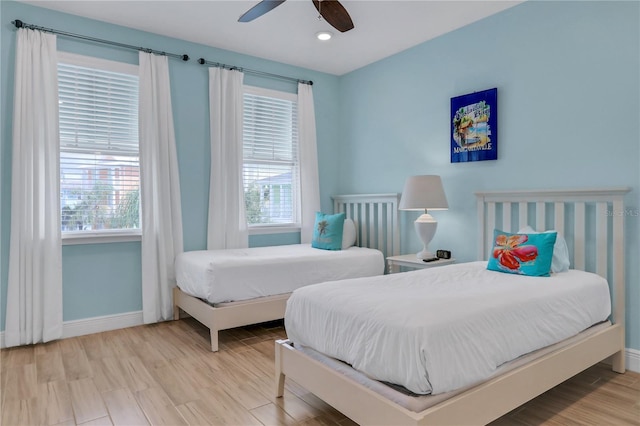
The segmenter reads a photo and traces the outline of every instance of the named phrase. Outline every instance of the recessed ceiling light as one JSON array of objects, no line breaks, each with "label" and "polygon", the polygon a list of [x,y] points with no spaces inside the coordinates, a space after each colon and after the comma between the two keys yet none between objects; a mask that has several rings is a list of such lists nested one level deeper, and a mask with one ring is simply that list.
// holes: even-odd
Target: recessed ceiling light
[{"label": "recessed ceiling light", "polygon": [[316,34],[316,36],[319,40],[324,41],[331,39],[332,35],[332,33],[327,31],[321,31]]}]

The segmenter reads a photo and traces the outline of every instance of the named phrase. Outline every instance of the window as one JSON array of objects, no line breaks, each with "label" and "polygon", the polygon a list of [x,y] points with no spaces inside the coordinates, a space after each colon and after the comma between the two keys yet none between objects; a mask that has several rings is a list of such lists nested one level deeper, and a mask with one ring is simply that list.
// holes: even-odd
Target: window
[{"label": "window", "polygon": [[59,86],[60,171],[61,228],[64,237],[87,235],[140,234],[140,189],[138,127],[138,77],[137,66],[59,52],[58,76]]},{"label": "window", "polygon": [[243,175],[247,220],[249,227],[288,225],[298,224],[299,174],[297,115],[297,95],[245,86],[243,128]]}]

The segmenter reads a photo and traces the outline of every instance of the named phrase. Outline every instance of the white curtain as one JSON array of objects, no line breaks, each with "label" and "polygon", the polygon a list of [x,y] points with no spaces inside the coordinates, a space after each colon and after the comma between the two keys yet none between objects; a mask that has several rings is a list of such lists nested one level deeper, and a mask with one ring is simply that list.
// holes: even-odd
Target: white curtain
[{"label": "white curtain", "polygon": [[209,68],[209,75],[211,159],[207,249],[248,248],[248,234],[246,220],[242,172],[243,162],[243,135],[242,131],[243,117],[243,72],[216,68]]},{"label": "white curtain", "polygon": [[311,243],[316,212],[320,210],[319,180],[317,150],[314,104],[312,86],[307,84],[298,83],[298,121],[301,193],[301,243]]},{"label": "white curtain", "polygon": [[55,35],[20,28],[17,32],[13,121],[13,141],[11,204],[11,227],[5,334],[6,347],[50,341],[62,337],[62,275],[59,170],[59,143],[57,60]]},{"label": "white curtain", "polygon": [[140,88],[139,97],[139,134],[141,181],[142,237],[142,274],[143,320],[145,324],[172,319],[172,289],[175,285],[174,261],[177,254],[183,252],[183,243],[180,190],[170,89],[168,57],[139,52],[139,65]]}]

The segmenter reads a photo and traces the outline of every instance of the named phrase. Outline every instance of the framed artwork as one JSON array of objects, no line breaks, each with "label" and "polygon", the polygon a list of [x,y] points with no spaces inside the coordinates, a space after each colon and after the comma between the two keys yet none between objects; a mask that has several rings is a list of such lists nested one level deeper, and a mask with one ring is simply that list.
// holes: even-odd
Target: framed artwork
[{"label": "framed artwork", "polygon": [[486,90],[451,98],[451,163],[491,160],[497,160],[498,139],[497,118],[497,87]]}]

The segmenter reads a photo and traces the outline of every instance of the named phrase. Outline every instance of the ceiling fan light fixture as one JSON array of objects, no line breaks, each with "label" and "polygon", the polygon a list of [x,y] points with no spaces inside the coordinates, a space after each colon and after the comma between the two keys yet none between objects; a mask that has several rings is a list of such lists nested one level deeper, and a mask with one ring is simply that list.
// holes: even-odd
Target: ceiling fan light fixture
[{"label": "ceiling fan light fixture", "polygon": [[316,33],[317,40],[323,41],[327,41],[332,38],[332,33],[328,31],[323,31]]}]

